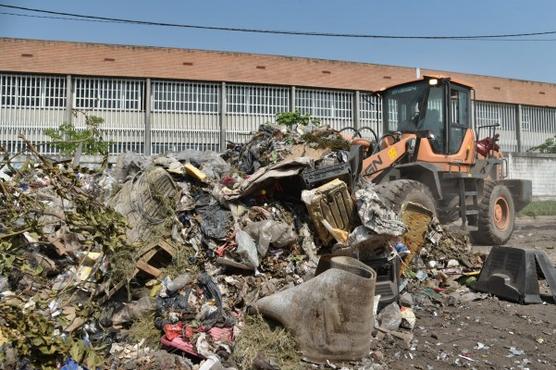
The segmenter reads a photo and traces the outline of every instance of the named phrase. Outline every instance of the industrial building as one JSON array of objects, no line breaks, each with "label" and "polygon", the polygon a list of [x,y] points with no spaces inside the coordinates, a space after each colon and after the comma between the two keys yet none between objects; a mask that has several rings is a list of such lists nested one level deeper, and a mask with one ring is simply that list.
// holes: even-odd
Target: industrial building
[{"label": "industrial building", "polygon": [[[187,148],[221,150],[227,141],[242,142],[262,123],[274,120],[276,113],[295,110],[313,115],[324,123],[339,129],[347,126],[370,127],[380,133],[382,129],[381,102],[371,92],[395,84],[412,80],[424,75],[447,76],[475,88],[475,126],[500,123],[501,145],[504,151],[523,152],[556,133],[556,84],[528,81],[415,68],[293,57],[169,48],[0,38],[0,144],[12,153],[22,148],[17,136],[21,133],[37,144],[47,141],[43,130],[71,120],[80,128],[84,123],[84,113],[104,118],[103,130],[105,139],[112,142],[111,153],[131,151],[148,154]],[[46,145],[40,145],[41,150],[49,154],[53,150]]]}]

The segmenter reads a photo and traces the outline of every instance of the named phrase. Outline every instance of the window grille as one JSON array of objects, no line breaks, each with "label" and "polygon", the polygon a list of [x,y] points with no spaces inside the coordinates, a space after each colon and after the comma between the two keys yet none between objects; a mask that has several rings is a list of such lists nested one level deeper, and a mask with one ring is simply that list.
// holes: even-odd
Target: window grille
[{"label": "window grille", "polygon": [[217,113],[219,110],[219,84],[189,82],[181,81],[153,81],[152,90],[152,106],[153,112],[194,113]]},{"label": "window grille", "polygon": [[346,91],[325,90],[315,89],[298,89],[296,92],[296,108],[302,113],[311,115],[317,118],[350,119],[351,121],[353,113],[352,109],[353,97],[353,93]]},{"label": "window grille", "polygon": [[139,111],[143,109],[143,82],[139,80],[116,79],[100,78],[82,78],[80,77],[75,79],[75,107],[78,109],[87,109],[113,111]]},{"label": "window grille", "polygon": [[66,104],[66,78],[58,76],[22,75],[1,74],[0,77],[0,86],[1,98],[0,103],[1,107],[10,108],[30,107],[31,108],[64,108]]},{"label": "window grille", "polygon": [[289,89],[282,87],[259,86],[249,85],[235,85],[231,84],[226,86],[227,106],[227,113],[234,114],[247,114],[273,116],[281,112],[289,111]]}]

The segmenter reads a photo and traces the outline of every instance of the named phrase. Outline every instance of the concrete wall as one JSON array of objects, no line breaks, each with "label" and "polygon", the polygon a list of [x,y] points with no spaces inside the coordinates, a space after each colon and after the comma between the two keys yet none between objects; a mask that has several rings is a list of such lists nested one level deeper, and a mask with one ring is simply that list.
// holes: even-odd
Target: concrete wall
[{"label": "concrete wall", "polygon": [[508,153],[509,178],[531,179],[533,183],[533,196],[540,199],[545,198],[556,199],[556,154],[524,153]]}]

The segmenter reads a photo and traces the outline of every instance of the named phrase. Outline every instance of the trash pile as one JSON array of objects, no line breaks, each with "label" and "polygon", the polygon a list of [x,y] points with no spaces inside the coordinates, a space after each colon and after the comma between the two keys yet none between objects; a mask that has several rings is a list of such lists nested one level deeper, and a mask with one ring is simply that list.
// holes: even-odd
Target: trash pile
[{"label": "trash pile", "polygon": [[25,162],[17,164],[7,155],[0,165],[0,347],[0,360],[7,369],[59,368],[230,369],[294,369],[316,364],[330,367],[335,362],[379,368],[385,360],[370,350],[386,335],[410,344],[416,319],[413,309],[448,299],[471,283],[482,261],[469,253],[467,238],[442,229],[431,211],[416,205],[408,206],[401,215],[386,205],[374,186],[354,171],[356,153],[339,133],[327,128],[263,125],[247,144],[230,146],[226,153],[187,151],[148,157],[130,153],[121,155],[111,169],[72,168],[68,161],[54,161],[38,154],[29,143]]}]

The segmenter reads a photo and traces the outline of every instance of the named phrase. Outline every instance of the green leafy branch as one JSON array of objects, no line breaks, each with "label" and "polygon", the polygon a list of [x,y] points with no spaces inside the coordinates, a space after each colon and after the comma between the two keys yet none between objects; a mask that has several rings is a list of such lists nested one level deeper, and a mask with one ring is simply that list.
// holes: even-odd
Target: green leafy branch
[{"label": "green leafy branch", "polygon": [[313,117],[309,114],[303,114],[298,111],[292,112],[284,112],[276,114],[276,122],[281,125],[284,125],[288,127],[292,127],[296,125],[301,126],[306,126],[312,124],[318,126],[320,125],[320,119]]},{"label": "green leafy branch", "polygon": [[57,129],[52,128],[46,129],[45,133],[51,140],[50,144],[60,151],[63,156],[74,156],[78,151],[83,154],[88,155],[101,155],[106,157],[108,154],[110,143],[103,140],[100,125],[105,121],[101,118],[96,116],[89,116],[85,114],[85,119],[86,129],[77,129],[71,122],[64,122]]},{"label": "green leafy branch", "polygon": [[549,138],[544,142],[544,143],[529,149],[528,152],[538,151],[541,153],[556,153],[556,136],[553,137]]}]

